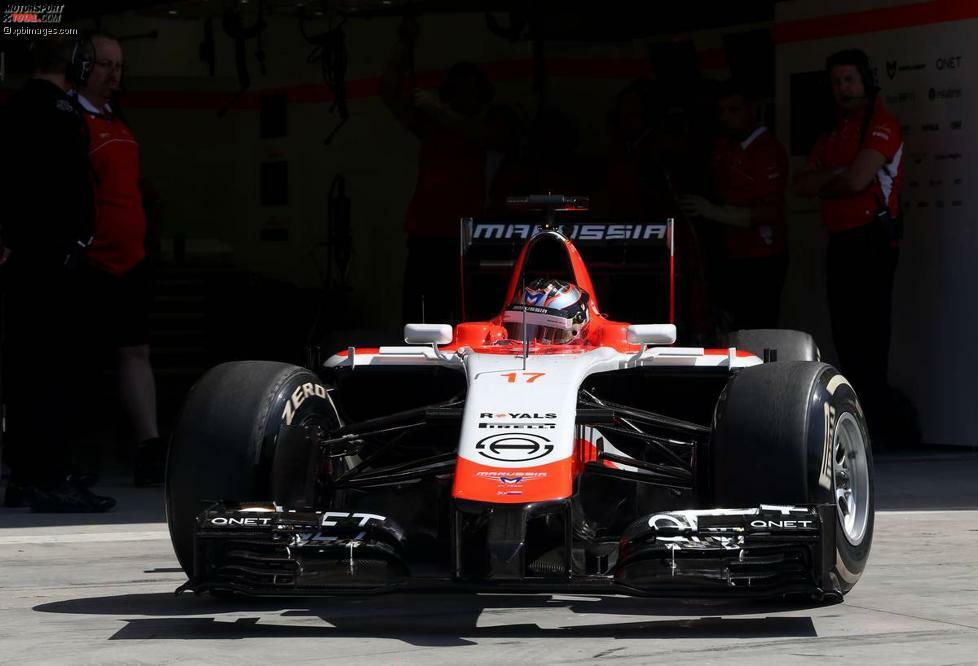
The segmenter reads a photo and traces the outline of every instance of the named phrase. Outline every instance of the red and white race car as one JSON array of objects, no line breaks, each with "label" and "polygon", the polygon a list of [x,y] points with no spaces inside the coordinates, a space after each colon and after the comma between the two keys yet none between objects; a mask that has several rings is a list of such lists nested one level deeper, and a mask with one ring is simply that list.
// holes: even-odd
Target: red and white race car
[{"label": "red and white race car", "polygon": [[[802,596],[836,601],[854,586],[866,565],[873,533],[874,493],[869,437],[856,394],[839,371],[821,361],[810,335],[784,330],[738,331],[727,348],[676,347],[676,326],[670,323],[629,325],[604,316],[587,269],[571,238],[544,224],[526,241],[512,274],[501,312],[489,321],[405,325],[405,346],[346,349],[313,370],[274,362],[235,362],[214,367],[191,390],[171,443],[166,482],[167,517],[176,553],[190,580],[181,589],[263,595],[311,595],[407,589],[553,590],[683,596]],[[567,257],[562,274],[534,269],[535,252],[545,246]]]}]

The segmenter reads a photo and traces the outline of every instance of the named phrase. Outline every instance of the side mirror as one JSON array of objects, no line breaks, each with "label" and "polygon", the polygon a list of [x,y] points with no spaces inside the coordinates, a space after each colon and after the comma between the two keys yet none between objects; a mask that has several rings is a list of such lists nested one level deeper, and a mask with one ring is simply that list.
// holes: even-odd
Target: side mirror
[{"label": "side mirror", "polygon": [[627,341],[632,344],[651,345],[670,345],[676,342],[677,334],[677,330],[675,324],[643,324],[641,325],[630,325],[627,329]]},{"label": "side mirror", "polygon": [[405,325],[404,332],[404,339],[407,344],[433,344],[437,345],[450,343],[453,338],[453,329],[451,325],[445,324],[432,324],[410,323]]}]

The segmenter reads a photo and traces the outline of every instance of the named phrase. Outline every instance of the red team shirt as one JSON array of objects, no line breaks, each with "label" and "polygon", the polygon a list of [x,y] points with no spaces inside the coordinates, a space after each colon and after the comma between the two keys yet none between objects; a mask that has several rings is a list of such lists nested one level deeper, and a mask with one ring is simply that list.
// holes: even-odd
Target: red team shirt
[{"label": "red team shirt", "polygon": [[848,197],[823,199],[821,209],[824,224],[831,234],[860,227],[874,220],[878,212],[885,206],[895,218],[900,213],[899,196],[903,178],[903,153],[904,149],[899,121],[882,104],[877,97],[864,140],[861,145],[859,140],[864,118],[862,112],[840,119],[831,131],[820,135],[809,158],[809,163],[817,169],[847,167],[852,163],[860,149],[864,148],[876,150],[884,156],[886,161],[869,187]]},{"label": "red team shirt", "polygon": [[743,141],[737,143],[722,138],[715,147],[711,162],[711,174],[715,192],[724,205],[748,207],[768,204],[775,205],[775,215],[772,225],[754,225],[744,228],[724,227],[727,256],[734,258],[755,258],[772,256],[785,252],[786,232],[784,198],[787,180],[787,156],[785,150],[766,128],[760,127]]},{"label": "red team shirt", "polygon": [[410,235],[450,239],[458,237],[460,232],[460,219],[477,214],[484,209],[486,196],[486,150],[470,140],[439,127],[435,127],[428,132],[421,142],[415,191],[406,211],[406,232]]},{"label": "red team shirt", "polygon": [[87,252],[88,261],[102,270],[121,276],[137,265],[145,256],[146,221],[139,184],[139,146],[129,128],[118,117],[101,113],[84,97],[79,96],[79,102],[84,110],[90,136],[90,163],[95,176],[96,216],[93,244]]}]

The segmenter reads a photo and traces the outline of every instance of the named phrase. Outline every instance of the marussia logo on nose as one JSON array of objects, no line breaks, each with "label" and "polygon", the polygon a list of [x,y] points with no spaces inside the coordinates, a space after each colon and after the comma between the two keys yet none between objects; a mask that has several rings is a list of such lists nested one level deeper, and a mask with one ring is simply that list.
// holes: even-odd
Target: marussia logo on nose
[{"label": "marussia logo on nose", "polygon": [[558,417],[555,413],[547,413],[543,414],[537,413],[481,413],[479,417],[488,419],[497,418],[528,419],[554,419]]}]

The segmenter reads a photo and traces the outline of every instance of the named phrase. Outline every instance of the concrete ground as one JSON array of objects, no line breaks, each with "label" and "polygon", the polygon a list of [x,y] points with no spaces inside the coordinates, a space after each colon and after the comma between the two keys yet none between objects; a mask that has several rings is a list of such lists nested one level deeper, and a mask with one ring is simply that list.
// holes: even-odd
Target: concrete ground
[{"label": "concrete ground", "polygon": [[878,508],[875,539],[869,567],[857,588],[839,605],[794,609],[775,604],[667,602],[614,596],[599,598],[559,595],[403,595],[315,600],[219,602],[208,597],[174,596],[173,591],[184,579],[171,550],[163,518],[160,491],[107,486],[103,490],[120,498],[118,511],[102,516],[37,515],[21,510],[0,510],[0,663],[249,663],[349,661],[411,663],[570,663],[606,658],[621,663],[861,662],[869,664],[978,663],[978,454],[931,454],[883,457],[877,460]]}]

